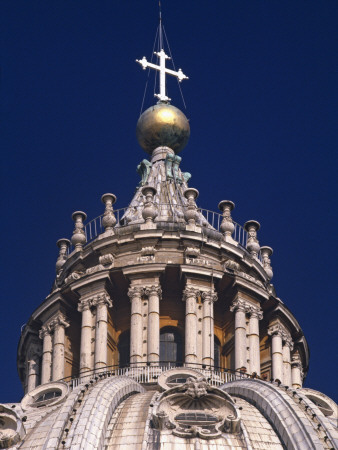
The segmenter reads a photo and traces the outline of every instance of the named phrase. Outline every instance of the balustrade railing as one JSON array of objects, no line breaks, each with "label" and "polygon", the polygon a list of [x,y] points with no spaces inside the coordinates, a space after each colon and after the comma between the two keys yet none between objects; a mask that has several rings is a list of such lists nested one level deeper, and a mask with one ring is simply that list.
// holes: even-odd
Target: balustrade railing
[{"label": "balustrade railing", "polygon": [[[203,216],[206,222],[200,219],[200,226],[211,228],[220,233],[220,227],[223,217],[220,213],[201,208],[198,208],[198,212]],[[96,239],[101,234],[105,231],[102,222],[103,214],[85,224],[84,228],[87,244]],[[248,235],[246,230],[240,225],[233,221],[234,227],[234,231],[231,237],[243,247],[246,248]],[[120,228],[128,226],[129,222],[125,219],[125,215],[129,207],[117,209],[114,212],[116,219],[116,223],[115,228]],[[182,222],[183,217],[178,215],[174,212],[172,214],[166,215],[166,222],[173,223]],[[160,211],[159,218],[163,210],[171,211],[174,209],[174,205],[168,204],[156,204],[156,206]],[[136,206],[132,208],[136,211],[138,209],[142,210],[143,206]],[[68,254],[73,251],[73,247],[71,245],[68,250]],[[258,258],[261,262],[261,256],[259,252]],[[180,205],[180,208],[187,208],[183,205]]]},{"label": "balustrade railing", "polygon": [[223,368],[208,367],[203,365],[189,363],[163,362],[159,362],[153,365],[142,364],[138,365],[132,365],[127,367],[109,366],[107,367],[84,372],[77,378],[67,377],[61,380],[66,382],[72,390],[81,384],[96,381],[104,377],[123,376],[129,377],[142,384],[156,383],[159,377],[162,373],[174,368],[187,369],[191,369],[195,370],[203,375],[211,385],[216,387],[232,381],[250,377],[246,373]]}]

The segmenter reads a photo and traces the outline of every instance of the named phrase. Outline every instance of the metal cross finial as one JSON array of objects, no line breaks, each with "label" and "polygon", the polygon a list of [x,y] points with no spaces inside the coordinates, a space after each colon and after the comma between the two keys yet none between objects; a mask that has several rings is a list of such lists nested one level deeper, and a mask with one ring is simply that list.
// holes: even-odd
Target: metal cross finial
[{"label": "metal cross finial", "polygon": [[160,52],[154,52],[158,57],[160,61],[160,65],[156,65],[147,61],[146,57],[143,57],[142,60],[136,60],[143,68],[144,71],[148,67],[160,71],[160,93],[155,95],[160,101],[167,102],[171,100],[170,98],[166,96],[166,89],[165,87],[166,83],[165,78],[166,74],[168,74],[177,77],[180,83],[183,79],[188,79],[188,77],[183,73],[181,69],[177,71],[171,70],[165,67],[165,59],[171,59],[164,51],[162,48]]}]

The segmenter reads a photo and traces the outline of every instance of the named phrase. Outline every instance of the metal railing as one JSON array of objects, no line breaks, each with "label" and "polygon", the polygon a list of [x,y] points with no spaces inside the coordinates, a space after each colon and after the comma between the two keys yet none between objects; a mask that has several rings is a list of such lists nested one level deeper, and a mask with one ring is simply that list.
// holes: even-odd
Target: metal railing
[{"label": "metal railing", "polygon": [[66,382],[72,390],[73,389],[84,383],[93,383],[105,377],[124,376],[129,377],[142,384],[157,383],[158,378],[162,373],[174,368],[187,369],[195,370],[201,373],[212,386],[220,386],[226,383],[236,380],[251,377],[243,372],[222,368],[215,368],[199,364],[170,362],[160,362],[156,363],[152,362],[135,365],[131,365],[127,367],[112,366],[83,372],[77,377],[67,377],[60,380]]},{"label": "metal railing", "polygon": [[[220,213],[201,208],[196,209],[205,220],[199,220],[199,224],[203,227],[210,228],[220,233],[220,228],[223,217]],[[86,245],[96,239],[101,234],[105,231],[102,222],[103,214],[93,219],[84,225],[84,230],[86,238]],[[123,228],[131,224],[125,219],[126,211],[132,209],[135,211],[143,209],[143,206],[134,206],[132,207],[126,207],[115,210],[114,211],[116,222],[115,228]],[[240,225],[233,221],[234,227],[234,231],[231,237],[244,248],[246,249],[248,232]],[[172,212],[173,205],[167,204],[155,204],[159,211],[158,221],[160,221],[161,212],[165,210]],[[183,218],[175,213],[171,215],[167,215],[166,222],[171,223],[175,223],[182,222]],[[68,254],[73,251],[73,247],[71,245],[68,250]],[[179,205],[180,208],[185,209],[186,205]],[[261,256],[259,253],[258,258],[261,262]]]}]

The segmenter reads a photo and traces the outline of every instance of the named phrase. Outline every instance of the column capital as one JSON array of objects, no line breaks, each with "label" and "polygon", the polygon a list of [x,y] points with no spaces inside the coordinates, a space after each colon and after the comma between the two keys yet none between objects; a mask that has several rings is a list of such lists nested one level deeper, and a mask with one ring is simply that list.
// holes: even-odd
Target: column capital
[{"label": "column capital", "polygon": [[248,311],[250,315],[250,317],[257,318],[258,320],[262,320],[263,318],[263,311],[257,306],[251,305],[247,308],[249,309]]},{"label": "column capital", "polygon": [[158,285],[152,285],[150,286],[145,286],[143,290],[143,294],[148,296],[153,295],[158,295],[158,296],[161,300],[162,296],[162,290],[160,286]]},{"label": "column capital", "polygon": [[251,305],[246,301],[242,299],[238,298],[237,298],[235,299],[234,299],[231,306],[230,307],[230,311],[233,312],[239,311],[247,313],[250,312],[250,307],[252,306],[253,308],[253,305]]},{"label": "column capital", "polygon": [[285,338],[285,330],[283,326],[281,324],[277,323],[270,326],[267,330],[267,334],[270,336],[278,336],[282,338]]},{"label": "column capital", "polygon": [[43,325],[41,329],[39,331],[39,338],[42,339],[46,336],[49,335],[51,335],[51,330],[49,324],[45,325]]},{"label": "column capital", "polygon": [[91,306],[96,307],[100,305],[107,305],[107,307],[112,307],[113,304],[111,299],[110,298],[106,293],[101,293],[103,294],[98,294],[92,297],[90,302]]},{"label": "column capital", "polygon": [[84,298],[86,299],[81,299],[78,305],[78,311],[81,312],[85,311],[86,310],[90,309],[91,305],[91,298]]},{"label": "column capital", "polygon": [[202,300],[203,302],[207,301],[211,301],[213,302],[217,301],[218,297],[216,293],[214,292],[204,291],[206,292],[202,292],[201,297],[202,295]]},{"label": "column capital", "polygon": [[54,316],[48,324],[48,329],[49,327],[50,331],[55,331],[56,328],[62,327],[66,328],[70,326],[70,324],[66,319],[66,318],[63,314],[59,312],[56,316]]},{"label": "column capital", "polygon": [[128,290],[128,295],[130,299],[131,300],[136,297],[141,297],[143,293],[143,288],[140,286],[130,286]]},{"label": "column capital", "polygon": [[189,286],[188,286],[184,289],[183,293],[183,297],[182,300],[184,301],[189,297],[195,297],[196,300],[197,296],[201,295],[201,291],[199,289]]},{"label": "column capital", "polygon": [[286,335],[286,333],[283,337],[283,343],[284,345],[289,347],[290,349],[290,351],[292,351],[294,346],[293,341],[290,335]]}]

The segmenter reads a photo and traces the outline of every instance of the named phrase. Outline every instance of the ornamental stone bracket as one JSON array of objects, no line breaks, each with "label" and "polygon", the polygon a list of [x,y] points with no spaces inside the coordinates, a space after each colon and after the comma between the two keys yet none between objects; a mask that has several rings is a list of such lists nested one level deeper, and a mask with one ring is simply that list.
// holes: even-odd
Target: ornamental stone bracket
[{"label": "ornamental stone bracket", "polygon": [[[222,435],[222,433],[238,433],[240,430],[240,417],[239,412],[230,396],[223,391],[213,387],[207,382],[205,378],[196,372],[196,375],[188,376],[185,382],[166,391],[158,397],[154,405],[152,413],[152,418],[155,428],[162,430],[172,430],[172,434],[179,437],[187,439],[197,437],[207,440],[214,439]],[[183,377],[177,369],[177,378]]]},{"label": "ornamental stone bracket", "polygon": [[192,264],[201,265],[205,266],[210,267],[212,266],[212,262],[208,261],[206,258],[200,257],[200,249],[196,247],[187,247],[184,252],[185,256],[185,264]]},{"label": "ornamental stone bracket", "polygon": [[141,253],[139,257],[137,257],[137,262],[155,262],[155,255],[157,251],[154,246],[146,246],[148,247],[144,247],[141,249]]},{"label": "ornamental stone bracket", "polygon": [[95,266],[86,269],[85,275],[90,274],[91,274],[104,270],[110,269],[114,267],[114,255],[110,253],[106,254],[99,257],[99,264]]},{"label": "ornamental stone bracket", "polygon": [[238,271],[240,268],[240,264],[233,260],[233,259],[226,257],[222,260],[223,269],[225,270],[236,271]]}]

